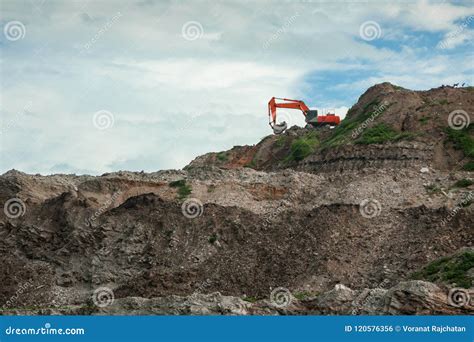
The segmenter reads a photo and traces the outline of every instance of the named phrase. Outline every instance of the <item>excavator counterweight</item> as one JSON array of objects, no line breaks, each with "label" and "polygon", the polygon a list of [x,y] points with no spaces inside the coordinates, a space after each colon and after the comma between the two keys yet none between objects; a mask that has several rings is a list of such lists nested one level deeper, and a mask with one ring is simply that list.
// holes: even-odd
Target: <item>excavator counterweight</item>
[{"label": "excavator counterweight", "polygon": [[[298,109],[302,111],[306,122],[309,127],[335,126],[340,123],[340,117],[334,114],[318,115],[318,110],[311,110],[303,101],[283,98],[278,98],[272,97],[268,104],[269,124],[273,130],[275,134],[280,134],[284,132],[287,128],[287,123],[284,121],[280,123],[276,123],[276,109],[279,108]],[[285,101],[277,103],[276,100]]]}]

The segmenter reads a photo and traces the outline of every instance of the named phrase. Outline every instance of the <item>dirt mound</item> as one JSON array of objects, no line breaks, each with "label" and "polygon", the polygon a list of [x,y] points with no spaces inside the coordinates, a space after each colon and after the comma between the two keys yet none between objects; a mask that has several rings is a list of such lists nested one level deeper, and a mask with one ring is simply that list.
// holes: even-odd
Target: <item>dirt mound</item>
[{"label": "dirt mound", "polygon": [[[343,168],[355,169],[377,167],[414,167],[421,163],[445,170],[461,169],[472,170],[474,161],[474,131],[470,116],[474,111],[474,89],[470,87],[462,88],[442,87],[424,91],[413,91],[387,83],[382,83],[369,88],[348,112],[346,117],[336,129],[303,129],[295,127],[278,136],[270,135],[254,146],[235,147],[231,150],[218,153],[210,153],[195,159],[186,168],[202,167],[213,165],[224,168],[249,167],[260,170],[275,170],[287,168],[301,169],[302,165],[313,164],[308,171],[315,172],[324,172]],[[370,160],[378,160],[377,166],[372,164]],[[321,163],[328,167],[316,167]]]},{"label": "dirt mound", "polygon": [[[269,136],[254,146],[236,147],[226,152],[198,157],[184,170],[170,170],[151,173],[117,172],[96,177],[69,175],[41,176],[12,171],[0,176],[0,199],[5,208],[0,214],[0,261],[4,266],[0,272],[3,286],[0,292],[1,312],[15,314],[29,312],[36,314],[66,313],[75,314],[125,313],[202,314],[349,314],[435,313],[452,314],[470,312],[470,307],[449,305],[448,294],[451,288],[472,286],[472,247],[474,243],[472,205],[474,182],[471,171],[462,169],[472,156],[470,151],[471,127],[455,130],[446,128],[448,111],[460,104],[467,109],[472,102],[471,89],[438,88],[425,92],[414,92],[387,84],[371,87],[349,112],[347,121],[334,130],[290,129],[281,136]],[[274,304],[274,291],[284,291],[284,298],[293,298],[285,307]],[[97,293],[105,293],[111,301],[105,307],[98,304]],[[386,107],[371,122],[366,119],[382,105]],[[440,118],[424,119],[432,109],[440,112]]]}]

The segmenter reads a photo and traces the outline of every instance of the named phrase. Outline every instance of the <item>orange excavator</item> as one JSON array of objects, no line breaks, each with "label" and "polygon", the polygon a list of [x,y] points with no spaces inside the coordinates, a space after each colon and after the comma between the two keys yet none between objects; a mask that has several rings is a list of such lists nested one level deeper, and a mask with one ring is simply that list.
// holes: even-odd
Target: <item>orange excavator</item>
[{"label": "orange excavator", "polygon": [[[283,98],[278,98],[272,97],[268,104],[269,124],[273,130],[275,134],[281,134],[287,129],[287,125],[285,121],[277,124],[276,121],[276,109],[279,108],[298,109],[302,111],[303,115],[305,116],[305,120],[307,124],[306,127],[320,127],[327,126],[331,127],[338,125],[340,122],[340,117],[334,114],[322,115],[318,116],[318,111],[309,109],[309,108],[303,101]],[[280,100],[285,102],[277,103],[276,100]]]}]

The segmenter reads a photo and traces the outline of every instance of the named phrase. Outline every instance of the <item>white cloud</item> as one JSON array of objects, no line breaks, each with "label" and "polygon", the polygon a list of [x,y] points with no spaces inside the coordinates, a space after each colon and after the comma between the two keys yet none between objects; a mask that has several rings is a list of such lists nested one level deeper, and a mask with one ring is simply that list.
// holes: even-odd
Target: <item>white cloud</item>
[{"label": "white cloud", "polygon": [[[459,21],[474,13],[473,7],[423,1],[416,3],[353,3],[257,2],[250,4],[237,1],[179,2],[174,1],[146,2],[34,2],[27,0],[3,3],[0,24],[14,19],[24,22],[27,30],[25,38],[17,43],[1,41],[1,114],[3,123],[17,120],[1,138],[0,171],[16,168],[29,172],[87,171],[101,173],[120,168],[154,170],[159,168],[182,167],[198,154],[230,148],[235,144],[252,144],[271,131],[268,126],[267,102],[271,96],[294,98],[316,95],[304,77],[310,73],[324,73],[331,70],[368,73],[364,80],[332,80],[324,87],[340,94],[368,87],[380,81],[392,81],[406,87],[419,88],[457,82],[461,78],[472,77],[472,68],[466,62],[466,53],[456,55],[456,48],[472,40],[472,33],[467,29],[457,35],[450,49],[431,51],[418,40],[415,49],[413,41],[425,32],[448,35],[459,26]],[[383,32],[381,39],[373,44],[359,38],[359,26],[368,19],[378,22]],[[98,110],[108,110],[114,114],[114,126],[104,131],[94,129],[91,116]],[[198,21],[203,31],[200,39],[188,40],[182,36],[183,24]],[[297,110],[287,114],[294,124],[304,125],[304,118]],[[343,116],[352,103],[337,103],[336,113]],[[27,115],[17,116],[29,102],[31,107]],[[109,25],[111,18],[118,18]],[[442,55],[449,50],[450,56]]]}]

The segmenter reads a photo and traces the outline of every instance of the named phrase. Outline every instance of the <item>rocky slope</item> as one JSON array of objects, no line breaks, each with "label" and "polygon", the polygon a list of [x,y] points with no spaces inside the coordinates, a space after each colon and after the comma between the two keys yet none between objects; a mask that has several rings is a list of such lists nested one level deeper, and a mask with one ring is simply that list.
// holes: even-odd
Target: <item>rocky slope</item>
[{"label": "rocky slope", "polygon": [[0,304],[2,314],[392,314],[472,314],[474,218],[472,214],[473,184],[471,166],[474,155],[472,126],[458,122],[474,110],[474,91],[470,88],[440,88],[417,93],[385,83],[370,88],[351,109],[342,124],[334,130],[291,129],[279,136],[269,136],[256,145],[236,147],[231,150],[198,157],[184,169],[145,173],[117,172],[96,177],[68,175],[29,175],[13,170],[0,176],[0,203],[5,204],[0,216]]}]

